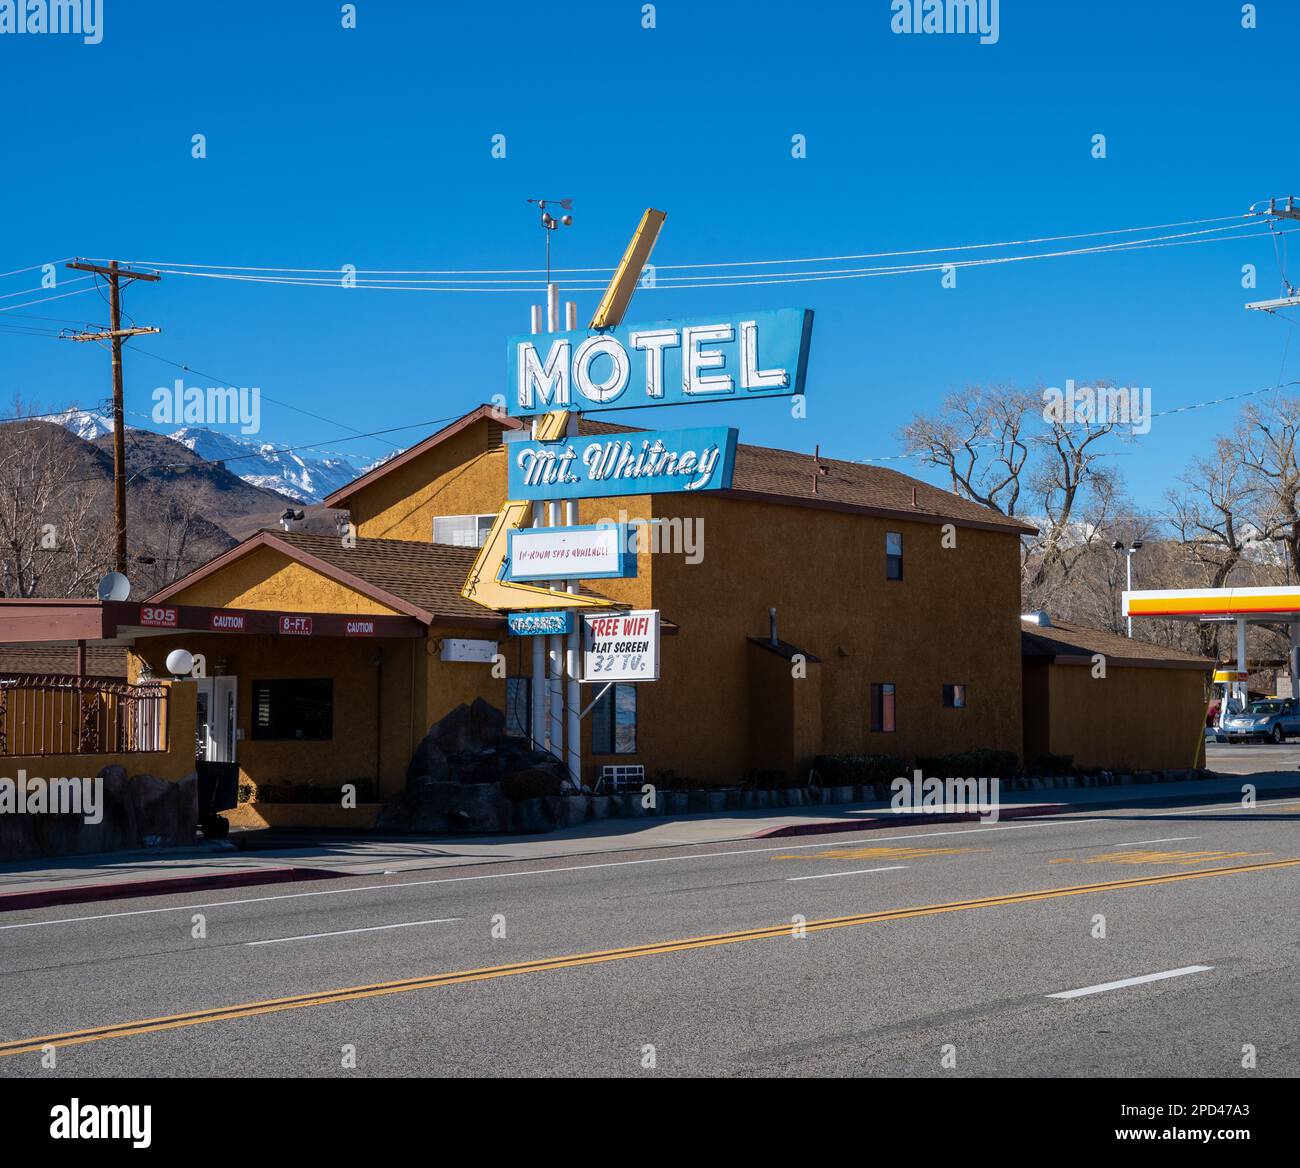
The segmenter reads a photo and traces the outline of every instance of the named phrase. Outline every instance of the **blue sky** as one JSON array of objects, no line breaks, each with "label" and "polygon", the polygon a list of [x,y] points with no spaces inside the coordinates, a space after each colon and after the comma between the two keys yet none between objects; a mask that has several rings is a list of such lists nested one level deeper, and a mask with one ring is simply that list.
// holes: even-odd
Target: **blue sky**
[{"label": "blue sky", "polygon": [[[1,272],[76,254],[156,262],[340,269],[511,269],[540,267],[545,241],[527,197],[573,197],[575,226],[554,236],[557,266],[612,266],[646,205],[669,212],[655,262],[674,264],[853,254],[1049,236],[1232,215],[1260,198],[1297,191],[1297,128],[1284,103],[1300,34],[1300,6],[1278,0],[1258,4],[1259,29],[1243,30],[1238,2],[1044,4],[1002,0],[997,45],[966,36],[894,35],[889,1],[663,0],[648,31],[638,2],[448,4],[358,0],[358,28],[343,30],[334,0],[205,4],[105,0],[103,44],[56,36],[0,36]],[[914,413],[971,384],[1055,385],[1098,378],[1151,387],[1156,411],[1300,377],[1295,324],[1242,309],[1244,301],[1278,295],[1279,268],[1269,238],[964,269],[951,290],[933,273],[782,286],[638,291],[628,319],[650,320],[792,305],[816,309],[806,420],[793,421],[783,400],[618,416],[653,425],[736,424],[742,439],[852,459],[899,454],[898,430]],[[444,293],[274,286],[172,276],[128,292],[130,314],[165,331],[138,347],[343,423],[335,426],[266,402],[262,434],[277,443],[320,442],[366,460],[392,447],[346,434],[448,417],[503,390],[505,337],[527,328],[529,294]],[[109,391],[108,358],[100,349],[0,330],[0,391],[52,407],[100,402]],[[1164,488],[1237,414],[1230,404],[1159,419],[1140,441],[1117,448],[1131,493],[1153,511]],[[127,355],[127,408],[143,412],[176,372],[138,354]],[[99,323],[106,314],[93,292],[20,311]],[[0,279],[0,297],[36,285],[30,273]],[[1259,291],[1241,289],[1244,263],[1259,265]],[[208,158],[191,158],[192,134],[206,134]],[[1107,135],[1107,158],[1091,158],[1092,134]],[[506,135],[507,158],[491,158],[492,135]],[[807,158],[790,157],[794,133],[806,135]],[[54,324],[0,314],[0,326]],[[576,294],[585,321],[598,296]],[[413,428],[391,438],[404,445],[424,435]]]}]

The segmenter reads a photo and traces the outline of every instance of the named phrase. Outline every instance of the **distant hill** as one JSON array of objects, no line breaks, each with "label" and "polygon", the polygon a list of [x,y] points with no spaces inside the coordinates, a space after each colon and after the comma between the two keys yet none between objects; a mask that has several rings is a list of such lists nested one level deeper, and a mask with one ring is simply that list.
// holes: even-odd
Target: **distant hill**
[{"label": "distant hill", "polygon": [[[169,433],[168,437],[194,454],[198,459],[226,463],[229,471],[252,486],[277,493],[301,504],[317,504],[335,490],[351,481],[369,469],[340,454],[288,451],[255,437],[223,432],[201,426],[185,426]],[[112,416],[99,412],[71,408],[52,420],[87,441],[97,441],[113,433]],[[155,432],[127,426],[127,434],[158,436]]]}]

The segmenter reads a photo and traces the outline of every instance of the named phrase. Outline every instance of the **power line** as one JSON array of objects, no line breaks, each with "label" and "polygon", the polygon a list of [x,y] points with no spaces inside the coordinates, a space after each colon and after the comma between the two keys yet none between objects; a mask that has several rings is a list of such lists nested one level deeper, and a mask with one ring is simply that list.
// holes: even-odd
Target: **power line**
[{"label": "power line", "polygon": [[[1270,230],[1229,235],[1224,232],[1256,225],[1245,222],[1234,227],[1116,242],[1083,248],[1028,254],[866,268],[833,270],[817,273],[746,273],[738,276],[662,277],[646,287],[677,290],[797,284],[901,275],[1087,255],[1115,253],[1248,239],[1273,234]],[[536,283],[509,280],[450,283],[436,280],[356,280],[345,283],[336,276],[330,279],[236,274],[232,272],[192,271],[162,268],[162,274],[249,283],[301,287],[453,293],[536,293]],[[592,292],[604,290],[601,285],[569,287],[572,292]],[[1208,238],[1183,238],[1187,236],[1212,235]]]},{"label": "power line", "polygon": [[[870,253],[739,261],[719,261],[656,265],[657,270],[677,270],[831,262],[928,254],[943,254],[961,251],[1009,247],[1201,225],[1250,218],[1249,213],[1150,225],[1004,241]],[[274,267],[135,260],[130,262],[146,267],[173,269],[204,269],[234,272],[301,273],[338,276],[339,268]],[[542,275],[545,269],[371,269],[355,268],[357,275],[391,275],[459,276],[476,275]],[[590,267],[552,268],[552,273],[605,273],[613,271],[612,267]]]},{"label": "power line", "polygon": [[[1153,412],[1149,415],[1150,419],[1183,413],[1257,396],[1290,387],[1300,385],[1300,381],[1293,380],[1253,390]],[[843,460],[855,463],[869,464],[892,461],[907,461],[915,459],[924,459],[928,456],[922,450],[917,452],[883,456],[865,457]],[[999,441],[961,443],[963,449],[997,449],[1006,445]],[[1043,441],[1039,436],[1031,435],[1025,439],[1026,444]]]},{"label": "power line", "polygon": [[[236,381],[214,377],[185,364],[173,361],[145,350],[140,350],[135,346],[129,346],[134,350],[161,362],[214,383],[227,386],[238,385]],[[362,432],[349,425],[272,397],[259,389],[260,397],[272,403],[349,431],[360,436]]]}]

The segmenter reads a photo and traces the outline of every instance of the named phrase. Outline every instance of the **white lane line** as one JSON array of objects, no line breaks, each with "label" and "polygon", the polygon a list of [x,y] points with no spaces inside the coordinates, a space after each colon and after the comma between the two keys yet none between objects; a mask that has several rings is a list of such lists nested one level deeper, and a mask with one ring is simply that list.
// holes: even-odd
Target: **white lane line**
[{"label": "white lane line", "polygon": [[840,872],[818,874],[799,877],[788,877],[787,881],[798,881],[864,874],[899,870],[903,870],[908,866],[891,866],[860,870],[852,870]]},{"label": "white lane line", "polygon": [[1213,966],[1201,965],[1193,965],[1172,970],[1129,978],[1058,993],[1046,995],[1050,999],[1071,999],[1136,985],[1178,977],[1211,970]]},{"label": "white lane line", "polygon": [[[533,876],[642,864],[689,861],[699,859],[820,848],[843,847],[844,843],[820,842],[812,844],[740,849],[728,851],[568,866],[528,871],[439,878],[346,888],[242,898],[224,901],[136,910],[0,925],[0,931],[87,922],[172,912],[180,912],[291,899],[350,894],[378,890],[391,890],[470,881]],[[943,836],[1050,827],[1066,827],[1107,821],[1069,818],[1055,821],[960,829],[889,836],[886,841],[920,839]],[[526,863],[528,860],[509,860],[502,863]]]},{"label": "white lane line", "polygon": [[[1199,836],[1191,836],[1187,837],[1166,837],[1159,839],[1155,839],[1139,841],[1134,841],[1113,845],[1116,847],[1126,847],[1165,842],[1177,842],[1197,839],[1202,838]],[[1100,846],[1111,846],[1109,845],[1097,845]]]},{"label": "white lane line", "polygon": [[443,923],[459,922],[463,918],[442,918],[436,919],[336,931],[246,942],[245,946],[257,946],[304,940],[339,936],[344,935]]}]

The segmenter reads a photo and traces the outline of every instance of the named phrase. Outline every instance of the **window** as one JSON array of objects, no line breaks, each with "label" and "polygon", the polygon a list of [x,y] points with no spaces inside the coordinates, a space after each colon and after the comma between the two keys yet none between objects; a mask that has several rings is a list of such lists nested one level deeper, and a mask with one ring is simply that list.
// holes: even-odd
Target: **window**
[{"label": "window", "polygon": [[967,703],[966,685],[945,683],[942,688],[943,694],[943,706],[947,708],[965,708]]},{"label": "window", "polygon": [[433,523],[433,543],[477,548],[482,546],[496,518],[495,514],[434,517]]},{"label": "window", "polygon": [[327,740],[332,738],[333,679],[294,679],[254,681],[252,688],[253,713],[252,738],[266,740]]},{"label": "window", "polygon": [[902,537],[901,533],[886,532],[886,576],[888,580],[903,580]]},{"label": "window", "polygon": [[592,749],[594,755],[623,754],[632,754],[636,752],[637,706],[637,690],[635,684],[615,684],[598,700],[592,711]]},{"label": "window", "polygon": [[891,683],[873,683],[870,687],[871,727],[872,732],[895,732],[895,685]]},{"label": "window", "polygon": [[508,677],[506,689],[506,731],[507,735],[531,740],[531,679],[524,677]]}]

